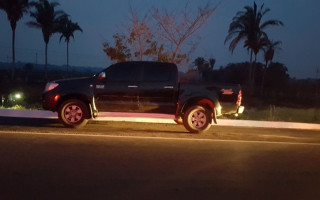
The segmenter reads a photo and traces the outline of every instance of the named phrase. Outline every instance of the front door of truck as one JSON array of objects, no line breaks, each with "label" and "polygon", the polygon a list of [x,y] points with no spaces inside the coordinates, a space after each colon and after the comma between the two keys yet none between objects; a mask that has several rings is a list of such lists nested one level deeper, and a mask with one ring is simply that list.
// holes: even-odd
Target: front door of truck
[{"label": "front door of truck", "polygon": [[139,71],[139,65],[132,63],[118,63],[111,66],[101,73],[100,74],[100,78],[98,75],[95,87],[95,95],[97,110],[105,112],[112,111],[125,112],[136,111],[138,108],[138,82],[137,80]]}]

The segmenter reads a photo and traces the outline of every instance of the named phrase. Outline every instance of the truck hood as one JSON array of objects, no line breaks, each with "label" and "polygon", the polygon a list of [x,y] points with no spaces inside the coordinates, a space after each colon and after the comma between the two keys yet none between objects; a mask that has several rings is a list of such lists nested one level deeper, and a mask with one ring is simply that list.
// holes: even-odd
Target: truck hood
[{"label": "truck hood", "polygon": [[91,91],[93,87],[93,77],[85,77],[81,78],[75,78],[56,80],[52,82],[57,83],[59,84],[57,88],[56,88],[58,93],[62,94],[73,93],[81,93],[84,91]]},{"label": "truck hood", "polygon": [[86,82],[90,80],[91,82],[92,78],[93,77],[82,77],[78,78],[75,78],[61,79],[53,81],[51,81],[57,83],[61,84],[60,83],[62,84],[74,82],[79,82],[77,83],[82,82]]}]

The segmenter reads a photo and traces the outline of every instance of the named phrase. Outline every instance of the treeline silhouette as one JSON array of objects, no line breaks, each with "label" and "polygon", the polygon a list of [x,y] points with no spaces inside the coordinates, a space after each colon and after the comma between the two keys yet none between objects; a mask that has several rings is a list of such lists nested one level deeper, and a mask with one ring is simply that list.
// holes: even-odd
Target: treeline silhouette
[{"label": "treeline silhouette", "polygon": [[[264,67],[265,65],[261,63],[256,63],[254,84],[252,89],[252,83],[248,82],[248,75],[251,65],[248,61],[241,63],[230,63],[225,67],[221,67],[218,69],[213,69],[210,67],[205,68],[200,72],[201,78],[204,81],[222,83],[242,84],[241,85],[243,92],[243,103],[248,106],[257,107],[273,105],[291,107],[320,107],[320,79],[297,79],[289,76],[287,67],[283,64],[278,62],[271,62],[266,70]],[[262,76],[265,76],[264,81],[263,80]]]}]

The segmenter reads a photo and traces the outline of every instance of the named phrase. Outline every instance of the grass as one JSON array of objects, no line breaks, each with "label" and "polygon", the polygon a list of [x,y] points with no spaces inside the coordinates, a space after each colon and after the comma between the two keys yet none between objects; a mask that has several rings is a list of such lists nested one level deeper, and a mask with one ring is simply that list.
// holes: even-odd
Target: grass
[{"label": "grass", "polygon": [[40,110],[42,109],[42,105],[39,103],[33,103],[35,104],[24,105],[18,104],[7,106],[0,106],[0,109],[8,109],[23,110]]},{"label": "grass", "polygon": [[15,105],[13,106],[8,107],[0,106],[0,109],[7,109],[20,110],[24,110],[27,108],[21,105]]},{"label": "grass", "polygon": [[249,120],[254,120],[275,121],[298,122],[309,123],[320,123],[320,109],[318,108],[307,108],[309,109],[297,108],[277,107],[273,105],[271,105],[267,108],[260,109],[252,108],[245,109],[244,113],[239,117],[240,119]]}]

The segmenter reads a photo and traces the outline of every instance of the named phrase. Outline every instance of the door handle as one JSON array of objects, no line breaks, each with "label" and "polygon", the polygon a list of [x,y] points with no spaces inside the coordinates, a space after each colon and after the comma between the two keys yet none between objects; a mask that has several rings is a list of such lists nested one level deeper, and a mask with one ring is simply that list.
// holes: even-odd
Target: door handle
[{"label": "door handle", "polygon": [[136,85],[128,85],[128,88],[138,88],[138,86]]},{"label": "door handle", "polygon": [[164,86],[164,89],[173,89],[175,87],[171,86]]}]

